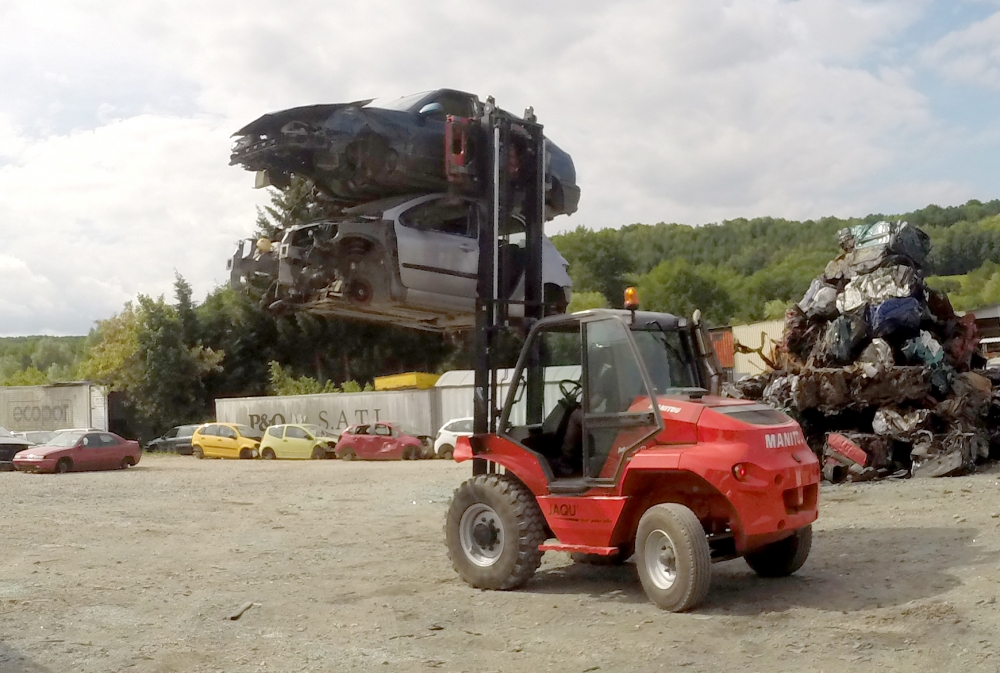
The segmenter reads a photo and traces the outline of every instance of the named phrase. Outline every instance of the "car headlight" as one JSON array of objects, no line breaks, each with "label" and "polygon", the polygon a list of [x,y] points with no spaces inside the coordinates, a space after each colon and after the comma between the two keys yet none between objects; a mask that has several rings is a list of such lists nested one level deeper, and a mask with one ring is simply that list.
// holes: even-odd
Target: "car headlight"
[{"label": "car headlight", "polygon": [[40,455],[29,453],[24,456],[24,458],[29,459],[40,459],[43,457]]}]

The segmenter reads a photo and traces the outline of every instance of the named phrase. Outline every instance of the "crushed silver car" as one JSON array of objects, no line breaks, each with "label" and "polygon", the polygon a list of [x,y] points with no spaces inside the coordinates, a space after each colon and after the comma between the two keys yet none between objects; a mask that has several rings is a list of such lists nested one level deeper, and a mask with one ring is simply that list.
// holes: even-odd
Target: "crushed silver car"
[{"label": "crushed silver car", "polygon": [[[479,200],[443,194],[388,198],[348,209],[342,217],[287,228],[277,246],[267,239],[241,241],[230,263],[232,285],[237,289],[248,283],[270,286],[263,300],[274,312],[299,310],[317,314],[361,319],[435,331],[453,331],[472,327],[478,290],[479,224],[489,216],[485,205]],[[524,298],[525,235],[522,221],[515,217],[503,228],[498,242],[502,298],[516,300]],[[570,298],[571,281],[565,260],[547,237],[543,237],[543,288],[547,314],[564,312]],[[511,316],[523,315],[523,306],[513,304]]]}]

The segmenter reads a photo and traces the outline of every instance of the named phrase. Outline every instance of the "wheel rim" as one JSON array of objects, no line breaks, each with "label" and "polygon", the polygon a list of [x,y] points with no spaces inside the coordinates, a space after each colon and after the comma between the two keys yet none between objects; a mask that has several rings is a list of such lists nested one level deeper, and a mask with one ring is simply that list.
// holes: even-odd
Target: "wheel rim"
[{"label": "wheel rim", "polygon": [[505,538],[503,524],[498,514],[488,505],[478,503],[468,508],[463,514],[460,523],[460,540],[463,550],[470,561],[481,567],[488,567],[497,562],[503,550]]},{"label": "wheel rim", "polygon": [[647,574],[656,587],[661,590],[667,590],[675,583],[677,576],[677,552],[670,538],[664,531],[657,529],[648,535],[644,548],[644,560]]}]

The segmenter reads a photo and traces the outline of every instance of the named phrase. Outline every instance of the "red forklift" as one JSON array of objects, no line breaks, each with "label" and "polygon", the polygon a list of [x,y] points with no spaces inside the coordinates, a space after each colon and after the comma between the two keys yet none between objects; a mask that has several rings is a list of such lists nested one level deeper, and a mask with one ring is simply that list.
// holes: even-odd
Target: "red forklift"
[{"label": "red forklift", "polygon": [[[480,232],[479,299],[477,305],[474,435],[456,445],[454,460],[471,461],[473,476],[455,491],[444,525],[449,556],[457,573],[474,588],[508,590],[523,586],[534,574],[545,551],[565,551],[584,562],[623,563],[633,555],[644,590],[656,605],[670,611],[687,611],[703,600],[709,589],[712,563],[742,556],[753,570],[764,577],[784,577],[801,568],[811,549],[811,523],[816,519],[820,474],[818,460],[806,443],[799,425],[784,413],[758,403],[719,397],[720,370],[697,311],[691,319],[640,310],[635,290],[626,290],[625,310],[596,310],[547,317],[542,294],[540,249],[544,214],[545,137],[529,108],[522,120],[496,109],[491,98],[479,119],[449,118],[446,137],[446,171],[465,191],[478,180],[493,204],[492,216]],[[499,300],[505,281],[501,225],[515,212],[524,223],[525,319],[508,319],[509,301]],[[528,332],[511,380],[498,379],[502,334],[508,330]]]}]

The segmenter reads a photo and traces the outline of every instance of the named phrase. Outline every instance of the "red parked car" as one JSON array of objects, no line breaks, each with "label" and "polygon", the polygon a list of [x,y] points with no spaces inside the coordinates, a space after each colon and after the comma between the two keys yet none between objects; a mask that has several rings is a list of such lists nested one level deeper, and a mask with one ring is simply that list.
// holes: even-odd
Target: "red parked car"
[{"label": "red parked car", "polygon": [[123,469],[137,464],[141,457],[141,449],[136,441],[126,440],[113,433],[101,431],[75,431],[58,434],[43,445],[35,446],[20,452],[14,456],[13,462],[16,469],[29,472],[62,472],[114,469]]},{"label": "red parked car", "polygon": [[347,461],[355,458],[377,460],[401,460],[417,459],[422,456],[423,444],[419,438],[404,432],[394,424],[378,422],[373,424],[352,426],[343,431],[335,449],[336,456]]}]

